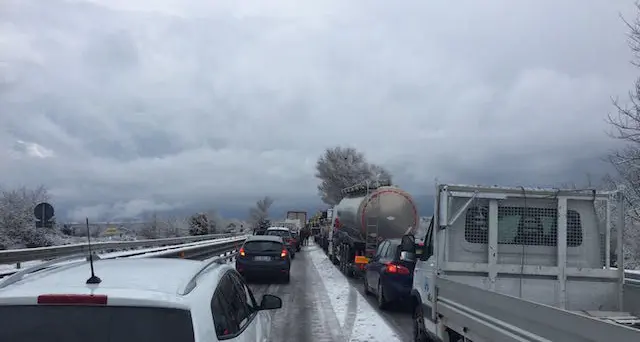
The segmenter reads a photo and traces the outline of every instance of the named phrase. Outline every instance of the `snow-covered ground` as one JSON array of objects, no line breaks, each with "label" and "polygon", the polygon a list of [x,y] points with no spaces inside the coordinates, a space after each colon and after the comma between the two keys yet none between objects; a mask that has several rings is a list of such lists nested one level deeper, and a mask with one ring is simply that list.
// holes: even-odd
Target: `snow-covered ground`
[{"label": "snow-covered ground", "polygon": [[353,289],[348,281],[328,259],[320,248],[309,250],[309,255],[313,265],[321,276],[323,285],[329,296],[334,311],[345,336],[349,337],[349,341],[356,342],[362,342],[366,341],[370,342],[381,341],[388,342],[403,341],[390,325],[378,313],[361,294]]}]

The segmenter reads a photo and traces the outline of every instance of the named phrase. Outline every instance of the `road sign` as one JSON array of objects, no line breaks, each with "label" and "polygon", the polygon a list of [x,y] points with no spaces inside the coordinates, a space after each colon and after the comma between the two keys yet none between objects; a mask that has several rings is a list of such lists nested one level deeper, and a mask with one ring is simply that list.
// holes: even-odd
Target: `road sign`
[{"label": "road sign", "polygon": [[46,202],[40,202],[42,203],[37,204],[34,209],[34,215],[38,220],[45,221],[49,221],[54,215],[54,209],[52,205]]}]

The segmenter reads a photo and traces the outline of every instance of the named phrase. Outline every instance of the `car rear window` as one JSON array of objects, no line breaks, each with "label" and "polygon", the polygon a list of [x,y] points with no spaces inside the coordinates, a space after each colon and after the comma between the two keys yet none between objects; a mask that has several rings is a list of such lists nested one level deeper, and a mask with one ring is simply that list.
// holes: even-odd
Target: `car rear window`
[{"label": "car rear window", "polygon": [[98,306],[0,306],[0,321],[2,325],[0,332],[0,341],[59,342],[139,342],[144,341],[165,342],[190,342],[195,341],[190,311],[177,309],[139,307]]},{"label": "car rear window", "polygon": [[282,243],[277,242],[273,241],[252,241],[245,243],[244,248],[247,252],[261,252],[278,251],[282,251],[283,247]]},{"label": "car rear window", "polygon": [[268,230],[266,234],[267,235],[285,237],[289,237],[291,236],[289,231],[285,230]]}]

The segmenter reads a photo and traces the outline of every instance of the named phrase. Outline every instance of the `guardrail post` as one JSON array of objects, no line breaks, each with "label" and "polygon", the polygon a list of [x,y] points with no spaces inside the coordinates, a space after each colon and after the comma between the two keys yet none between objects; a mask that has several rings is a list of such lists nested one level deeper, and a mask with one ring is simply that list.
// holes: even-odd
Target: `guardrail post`
[{"label": "guardrail post", "polygon": [[21,268],[21,264],[22,263],[18,262],[16,264],[16,269],[20,269]]}]

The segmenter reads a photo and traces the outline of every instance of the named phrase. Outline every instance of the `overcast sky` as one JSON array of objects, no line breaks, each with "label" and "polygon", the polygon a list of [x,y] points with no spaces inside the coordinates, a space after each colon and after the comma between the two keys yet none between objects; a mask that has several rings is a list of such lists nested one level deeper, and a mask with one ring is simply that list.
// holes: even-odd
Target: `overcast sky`
[{"label": "overcast sky", "polygon": [[639,73],[631,66],[625,26],[619,16],[634,19],[633,0],[331,1],[271,0],[267,1],[123,0],[68,1],[54,0],[2,0],[0,7],[0,184],[7,186],[46,184],[59,204],[70,217],[134,216],[144,211],[206,206],[241,213],[258,198],[271,194],[284,207],[318,202],[313,164],[325,147],[341,144],[359,148],[372,161],[391,169],[397,183],[418,196],[430,193],[436,177],[443,182],[509,184],[556,184],[607,171],[600,158],[616,144],[607,135],[606,114],[612,111],[611,97],[624,96]]}]

